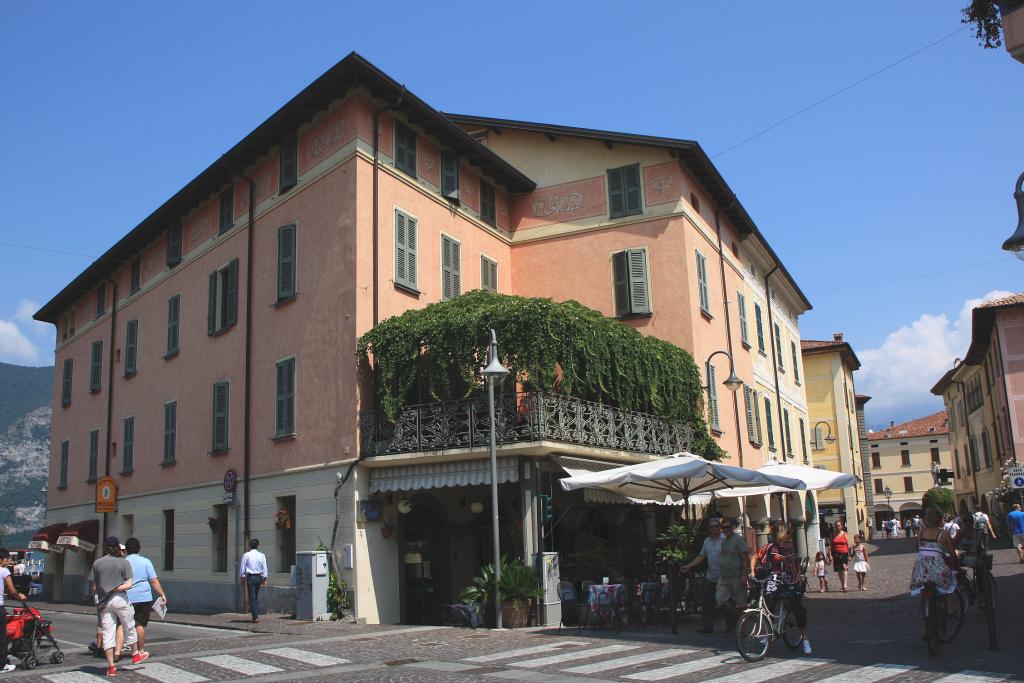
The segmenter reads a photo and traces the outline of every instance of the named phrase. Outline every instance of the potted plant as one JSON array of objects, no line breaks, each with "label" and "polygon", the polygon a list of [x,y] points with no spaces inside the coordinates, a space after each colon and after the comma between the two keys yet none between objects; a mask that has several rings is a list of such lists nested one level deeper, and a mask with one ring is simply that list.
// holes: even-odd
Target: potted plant
[{"label": "potted plant", "polygon": [[292,526],[292,521],[291,517],[286,509],[280,508],[275,515],[275,523],[278,529],[290,529]]},{"label": "potted plant", "polygon": [[483,611],[485,623],[491,626],[495,623],[493,604],[493,599],[495,588],[495,572],[492,564],[487,564],[482,567],[478,576],[474,577],[472,584],[464,588],[460,593],[460,600],[467,605],[479,605]]},{"label": "potted plant", "polygon": [[503,626],[507,628],[521,628],[526,626],[529,617],[531,600],[541,595],[538,578],[533,569],[517,559],[502,561],[501,575],[498,586],[501,597],[502,617]]}]

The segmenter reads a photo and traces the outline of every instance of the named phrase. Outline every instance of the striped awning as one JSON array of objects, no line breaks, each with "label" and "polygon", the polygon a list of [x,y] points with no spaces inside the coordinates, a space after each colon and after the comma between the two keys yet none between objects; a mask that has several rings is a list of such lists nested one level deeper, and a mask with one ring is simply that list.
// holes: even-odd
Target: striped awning
[{"label": "striped awning", "polygon": [[[480,459],[377,468],[370,470],[369,493],[407,491],[449,487],[491,484],[490,459]],[[518,482],[518,458],[499,458],[497,462],[497,483]]]},{"label": "striped awning", "polygon": [[91,553],[96,547],[99,541],[99,520],[91,519],[72,524],[62,531],[55,544],[75,551],[80,550]]},{"label": "striped awning", "polygon": [[57,541],[62,532],[68,526],[64,521],[46,526],[42,528],[32,536],[28,548],[34,550],[38,550],[43,552],[58,551],[64,550],[56,545]]}]

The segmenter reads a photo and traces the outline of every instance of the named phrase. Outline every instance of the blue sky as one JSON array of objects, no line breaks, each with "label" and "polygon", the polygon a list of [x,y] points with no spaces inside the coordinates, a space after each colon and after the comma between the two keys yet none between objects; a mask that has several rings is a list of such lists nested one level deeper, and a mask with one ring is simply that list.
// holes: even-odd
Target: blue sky
[{"label": "blue sky", "polygon": [[[1001,50],[982,50],[967,29],[723,155],[719,153],[834,92],[957,30],[964,0],[921,0],[914,2],[807,3],[706,3],[376,3],[373,10],[355,11],[340,3],[22,3],[7,9],[0,49],[4,159],[0,180],[6,210],[0,221],[0,361],[39,365],[52,363],[52,331],[29,320],[33,308],[48,299],[110,245],[281,105],[352,49],[358,51],[438,109],[698,140],[715,162],[816,308],[800,320],[804,338],[828,338],[841,329],[864,361],[857,390],[874,395],[867,414],[871,425],[905,419],[942,407],[927,390],[970,340],[964,303],[1001,291],[1019,291],[1024,266],[999,249],[1016,222],[1011,186],[1024,167],[1023,139],[1015,130],[1024,109],[1024,67]],[[10,244],[61,250],[65,255]]]}]

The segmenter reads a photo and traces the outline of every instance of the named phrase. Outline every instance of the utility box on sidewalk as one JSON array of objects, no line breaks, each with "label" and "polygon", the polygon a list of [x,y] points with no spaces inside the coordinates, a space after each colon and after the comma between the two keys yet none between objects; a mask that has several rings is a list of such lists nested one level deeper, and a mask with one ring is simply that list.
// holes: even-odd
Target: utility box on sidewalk
[{"label": "utility box on sidewalk", "polygon": [[330,616],[327,606],[327,594],[329,578],[329,571],[327,555],[326,551],[304,551],[296,553],[296,558],[294,578],[296,589],[296,619],[303,620],[329,620]]},{"label": "utility box on sidewalk", "polygon": [[560,571],[559,554],[555,552],[540,552],[536,556],[541,578],[541,587],[543,592],[541,598],[543,608],[540,625],[552,626],[557,625],[561,622],[561,598],[559,594]]}]

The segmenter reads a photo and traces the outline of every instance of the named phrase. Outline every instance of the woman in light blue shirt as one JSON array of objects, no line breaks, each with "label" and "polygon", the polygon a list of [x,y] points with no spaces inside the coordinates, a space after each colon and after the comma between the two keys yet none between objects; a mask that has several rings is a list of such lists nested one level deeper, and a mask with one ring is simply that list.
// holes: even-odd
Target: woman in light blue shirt
[{"label": "woman in light blue shirt", "polygon": [[133,580],[132,586],[127,592],[128,599],[135,609],[135,620],[138,637],[138,647],[139,651],[145,651],[145,632],[150,619],[152,605],[154,601],[154,592],[167,603],[167,597],[160,583],[153,565],[149,559],[139,554],[141,549],[140,542],[135,538],[128,538],[125,543],[126,559],[131,563]]}]

